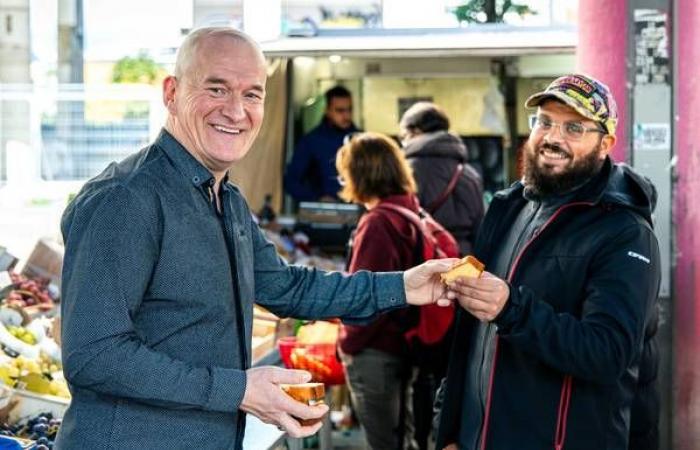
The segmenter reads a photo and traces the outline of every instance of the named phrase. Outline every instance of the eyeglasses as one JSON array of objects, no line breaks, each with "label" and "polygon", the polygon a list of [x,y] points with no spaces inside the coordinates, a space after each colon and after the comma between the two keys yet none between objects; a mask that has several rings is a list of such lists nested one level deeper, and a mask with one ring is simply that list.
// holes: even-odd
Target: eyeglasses
[{"label": "eyeglasses", "polygon": [[607,132],[598,127],[594,128],[586,128],[581,122],[575,121],[569,121],[561,123],[553,122],[548,118],[543,116],[531,115],[529,118],[529,125],[531,130],[534,131],[546,133],[550,132],[555,126],[559,128],[560,134],[565,140],[572,141],[578,141],[582,140],[587,132],[595,132],[603,134],[607,134]]}]

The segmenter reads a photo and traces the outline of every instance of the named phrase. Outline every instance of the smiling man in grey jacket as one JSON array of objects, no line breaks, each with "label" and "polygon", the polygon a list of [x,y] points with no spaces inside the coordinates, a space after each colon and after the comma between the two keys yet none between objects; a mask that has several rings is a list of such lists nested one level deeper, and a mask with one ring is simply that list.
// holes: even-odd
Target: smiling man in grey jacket
[{"label": "smiling man in grey jacket", "polygon": [[227,180],[226,172],[248,152],[262,124],[266,74],[264,57],[255,43],[242,33],[226,28],[205,28],[189,34],[179,51],[174,74],[163,81],[163,98],[169,115],[164,129],[154,143],[118,163],[114,163],[86,184],[64,213],[62,229],[66,245],[62,297],[64,369],[73,397],[56,442],[59,449],[241,449],[247,412],[284,429],[294,437],[315,433],[321,425],[302,426],[296,418],[318,418],[327,412],[327,406],[304,406],[284,394],[277,385],[309,381],[309,373],[270,367],[251,368],[250,352],[253,303],[258,303],[279,315],[306,318],[341,317],[363,321],[378,313],[409,304],[449,303],[435,274],[448,269],[449,261],[433,261],[403,273],[359,273],[351,277],[287,265],[255,224],[241,192]]}]

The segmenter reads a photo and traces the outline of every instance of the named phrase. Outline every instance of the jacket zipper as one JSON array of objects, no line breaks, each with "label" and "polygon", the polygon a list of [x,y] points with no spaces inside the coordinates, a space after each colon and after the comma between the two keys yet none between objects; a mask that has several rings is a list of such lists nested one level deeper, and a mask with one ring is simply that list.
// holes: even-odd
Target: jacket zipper
[{"label": "jacket zipper", "polygon": [[555,450],[562,450],[566,435],[566,428],[571,395],[572,383],[573,379],[571,375],[566,375],[563,382],[558,412],[556,433],[555,436]]},{"label": "jacket zipper", "polygon": [[[555,450],[562,450],[565,438],[568,413],[571,391],[572,379],[570,375],[566,375],[563,382],[562,390],[558,412],[557,426],[555,440]],[[513,280],[517,268],[524,254],[530,246],[547,227],[566,209],[576,206],[594,206],[593,202],[574,202],[562,206],[555,211],[552,215],[536,232],[530,240],[524,246],[514,261],[507,279],[509,283]],[[481,443],[480,450],[485,450],[487,441],[493,388],[498,353],[498,349],[500,337],[497,334],[496,339],[495,348],[489,382],[484,420],[481,433]]]}]

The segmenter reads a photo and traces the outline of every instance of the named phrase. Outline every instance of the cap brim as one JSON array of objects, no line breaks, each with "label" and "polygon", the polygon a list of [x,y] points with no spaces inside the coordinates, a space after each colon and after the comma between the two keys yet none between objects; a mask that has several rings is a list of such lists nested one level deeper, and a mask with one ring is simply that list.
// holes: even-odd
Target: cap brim
[{"label": "cap brim", "polygon": [[582,116],[599,123],[599,119],[594,116],[591,112],[582,107],[573,99],[562,92],[553,91],[551,92],[542,92],[534,94],[527,99],[525,103],[525,108],[534,108],[539,106],[546,100],[551,99],[555,99],[562,102],[573,109]]}]

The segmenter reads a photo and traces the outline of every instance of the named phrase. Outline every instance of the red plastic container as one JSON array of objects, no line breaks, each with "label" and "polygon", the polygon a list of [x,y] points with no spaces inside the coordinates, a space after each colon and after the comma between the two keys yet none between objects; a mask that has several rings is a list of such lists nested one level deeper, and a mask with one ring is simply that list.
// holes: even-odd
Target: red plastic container
[{"label": "red plastic container", "polygon": [[336,348],[335,344],[311,344],[303,345],[297,342],[295,337],[288,337],[278,339],[278,346],[281,358],[286,368],[290,368],[306,370],[312,374],[313,381],[322,382],[327,385],[344,384],[345,380],[342,364],[336,357]]},{"label": "red plastic container", "polygon": [[297,338],[293,336],[289,337],[283,337],[279,338],[277,342],[280,355],[282,361],[286,368],[292,368],[292,364],[290,358],[292,350],[296,347],[297,343]]}]

